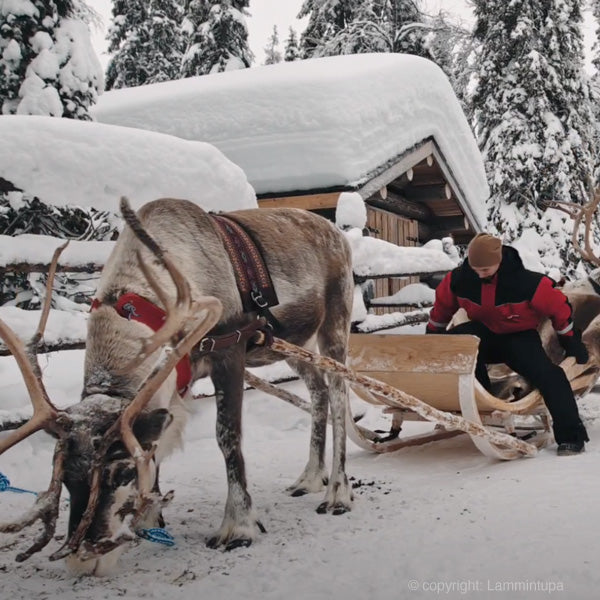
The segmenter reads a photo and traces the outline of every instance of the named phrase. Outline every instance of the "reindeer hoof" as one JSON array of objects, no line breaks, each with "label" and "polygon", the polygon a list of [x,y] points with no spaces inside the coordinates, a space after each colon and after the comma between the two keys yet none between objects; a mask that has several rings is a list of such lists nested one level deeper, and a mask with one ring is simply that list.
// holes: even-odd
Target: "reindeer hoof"
[{"label": "reindeer hoof", "polygon": [[[215,535],[209,538],[206,543],[206,546],[212,549],[223,547],[225,551],[230,551],[240,547],[248,547],[252,544],[254,536],[254,532],[251,528],[245,527],[247,528],[241,528],[236,531],[229,531],[229,535]],[[260,533],[266,533],[266,529],[260,520],[254,520],[253,522]]]},{"label": "reindeer hoof", "polygon": [[285,489],[293,497],[299,497],[311,493],[315,493],[320,491],[328,485],[329,478],[325,476],[310,477],[302,476],[295,482],[295,484]]},{"label": "reindeer hoof", "polygon": [[350,511],[350,508],[342,504],[338,504],[333,507],[332,514],[335,515],[340,515]]},{"label": "reindeer hoof", "polygon": [[232,540],[231,542],[227,543],[225,547],[225,551],[231,551],[238,548],[243,547],[248,547],[252,545],[252,540],[247,538],[239,538],[241,539]]},{"label": "reindeer hoof", "polygon": [[333,515],[340,515],[350,511],[351,507],[346,505],[342,503],[338,503],[331,506],[329,506],[328,502],[324,501],[317,507],[316,512],[319,514],[325,514],[330,510]]}]

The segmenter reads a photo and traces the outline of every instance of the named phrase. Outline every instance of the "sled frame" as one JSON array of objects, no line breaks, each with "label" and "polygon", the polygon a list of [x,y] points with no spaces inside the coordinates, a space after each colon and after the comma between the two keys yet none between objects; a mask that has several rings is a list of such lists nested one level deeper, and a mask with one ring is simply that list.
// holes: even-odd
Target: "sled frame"
[{"label": "sled frame", "polygon": [[[355,373],[363,374],[415,396],[435,409],[459,416],[490,431],[502,431],[539,449],[552,442],[551,420],[539,391],[535,390],[518,400],[512,402],[496,397],[484,389],[474,376],[479,339],[470,335],[350,334],[348,365]],[[347,420],[347,434],[359,447],[376,452],[392,452],[408,446],[418,445],[455,436],[464,432],[449,428],[436,418],[430,420],[436,424],[433,431],[419,435],[400,436],[403,421],[424,419],[408,407],[399,405],[368,389],[351,385],[353,391],[367,403],[382,407],[384,412],[392,415],[390,435],[384,437],[356,423],[350,411]],[[576,394],[583,395],[594,385],[598,374],[595,365],[578,365],[571,357],[561,363]],[[489,437],[478,432],[467,432],[475,446],[487,457],[504,460],[512,460],[524,454],[520,449],[498,444]]]}]

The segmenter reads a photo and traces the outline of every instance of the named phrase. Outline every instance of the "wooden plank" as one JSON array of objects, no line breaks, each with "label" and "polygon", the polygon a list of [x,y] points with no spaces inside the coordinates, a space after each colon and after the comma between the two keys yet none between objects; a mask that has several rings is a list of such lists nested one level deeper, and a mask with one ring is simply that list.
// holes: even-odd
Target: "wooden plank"
[{"label": "wooden plank", "polygon": [[[404,231],[406,219],[400,217],[396,217],[394,225],[394,243],[400,246],[406,246],[406,241]],[[391,295],[392,295],[399,291],[404,285],[403,280],[395,279],[390,279]]]},{"label": "wooden plank", "polygon": [[[387,241],[389,241],[390,233],[389,227],[390,221],[389,214],[381,212],[382,222],[382,238]],[[384,290],[383,295],[388,296],[392,294],[389,278],[381,280],[385,282],[384,283],[383,290]],[[383,309],[386,314],[388,311],[387,309]]]},{"label": "wooden plank", "polygon": [[276,197],[270,198],[258,198],[258,204],[260,208],[288,207],[295,208],[300,208],[310,210],[329,208],[336,208],[340,192],[332,192],[330,193]]},{"label": "wooden plank", "polygon": [[404,246],[402,237],[399,230],[398,224],[402,222],[402,218],[398,217],[388,214],[389,226],[389,237],[388,241],[396,245]]},{"label": "wooden plank", "polygon": [[[377,239],[383,239],[382,232],[382,211],[367,207],[367,213],[371,226],[375,230],[371,235]],[[387,295],[385,291],[386,287],[385,281],[383,278],[375,281],[374,290],[374,296],[379,297]],[[374,309],[375,314],[384,314],[387,309]]]},{"label": "wooden plank", "polygon": [[391,192],[385,200],[376,196],[367,199],[367,204],[386,211],[408,218],[420,220],[427,220],[433,218],[434,214],[425,204],[419,203]]},{"label": "wooden plank", "polygon": [[[372,235],[378,239],[382,239],[400,246],[412,246],[416,244],[417,235],[410,234],[418,231],[418,223],[412,219],[400,216],[395,213],[373,207],[367,206],[367,225],[377,230]],[[389,275],[361,277],[355,275],[357,282],[372,279],[376,280],[374,294],[376,298],[393,295],[409,283],[419,282],[420,273],[409,275],[404,273],[397,275]],[[371,305],[372,310],[377,314],[384,314],[394,312],[398,310],[403,311],[409,310],[398,303],[388,305]],[[384,280],[379,282],[377,280]]]},{"label": "wooden plank", "polygon": [[[409,199],[415,202],[425,202],[429,206],[430,201],[448,200],[452,197],[451,188],[446,184],[442,184],[440,185],[425,185],[405,188],[404,192]],[[437,212],[433,209],[434,212]]]},{"label": "wooden plank", "polygon": [[430,335],[400,335],[388,334],[382,335],[350,334],[349,359],[354,368],[363,371],[392,371],[404,371],[430,373],[473,373],[479,342],[478,337],[467,335],[446,335],[442,336]]}]

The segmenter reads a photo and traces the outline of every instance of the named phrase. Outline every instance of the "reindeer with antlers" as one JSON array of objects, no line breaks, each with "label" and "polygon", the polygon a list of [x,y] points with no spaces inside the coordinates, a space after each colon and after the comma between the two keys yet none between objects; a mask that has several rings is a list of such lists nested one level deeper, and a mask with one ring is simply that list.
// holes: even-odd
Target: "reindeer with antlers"
[{"label": "reindeer with antlers", "polygon": [[[49,291],[38,332],[27,348],[1,320],[0,333],[21,367],[35,413],[28,423],[0,440],[0,454],[39,429],[57,437],[50,488],[39,496],[33,508],[17,522],[0,525],[0,532],[16,532],[40,519],[45,525],[39,539],[16,559],[21,562],[44,547],[54,535],[63,483],[71,497],[67,541],[50,559],[66,558],[73,572],[102,575],[110,572],[124,546],[140,527],[161,524],[161,509],[172,499],[172,492],[163,496],[158,490],[158,465],[181,441],[189,380],[209,374],[215,386],[217,409],[216,437],[225,460],[228,492],[222,525],[207,545],[229,549],[249,544],[264,527],[256,517],[247,488],[241,445],[241,407],[245,366],[265,364],[283,358],[263,344],[269,330],[255,312],[244,312],[236,286],[235,273],[221,237],[210,216],[192,202],[164,198],[147,204],[135,215],[124,198],[120,207],[127,225],[103,271],[88,328],[82,401],[62,411],[55,407],[45,391],[35,352],[49,307]],[[297,209],[255,209],[228,213],[259,243],[280,302],[271,312],[278,336],[344,363],[346,357],[353,287],[350,251],[342,233],[322,217]],[[307,467],[290,490],[293,496],[328,489],[317,512],[343,513],[351,508],[352,494],[345,472],[345,417],[348,387],[340,375],[325,376],[314,366],[289,359],[310,389],[313,419]],[[333,461],[329,477],[324,464],[326,427],[329,406],[333,428]],[[152,326],[137,317],[147,302],[163,316]],[[183,385],[179,378],[186,369],[191,371]]]},{"label": "reindeer with antlers", "polygon": [[[571,240],[575,251],[587,262],[596,267],[587,277],[565,283],[562,287],[562,291],[566,295],[573,310],[574,327],[583,332],[582,338],[590,354],[590,364],[600,366],[600,258],[595,254],[591,238],[595,218],[600,200],[600,190],[595,190],[590,196],[590,200],[583,205],[558,201],[554,201],[546,203],[547,208],[553,208],[564,212],[570,216],[573,221]],[[540,333],[549,354],[555,361],[559,360],[562,353],[548,323],[544,323],[540,329]],[[583,224],[583,246],[579,238],[579,231]]]}]

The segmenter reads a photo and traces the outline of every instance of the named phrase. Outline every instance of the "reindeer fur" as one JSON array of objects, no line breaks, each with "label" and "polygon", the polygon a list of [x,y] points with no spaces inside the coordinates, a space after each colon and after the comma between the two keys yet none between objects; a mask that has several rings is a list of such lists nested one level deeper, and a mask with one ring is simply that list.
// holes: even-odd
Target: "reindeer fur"
[{"label": "reindeer fur", "polygon": [[[280,327],[275,333],[279,337],[342,362],[346,359],[353,286],[350,251],[342,233],[322,217],[298,209],[252,209],[232,213],[260,245],[280,303],[271,310]],[[170,297],[174,295],[174,283],[154,256],[127,227],[121,235],[103,271],[97,294],[101,306],[90,315],[82,405],[94,403],[108,405],[126,402],[148,375],[156,356],[152,357],[134,370],[123,371],[123,367],[139,352],[142,340],[153,333],[146,325],[120,317],[111,307],[122,294],[131,291],[159,305],[159,300],[137,264],[136,250],[157,275],[162,288]],[[163,199],[143,205],[137,216],[149,235],[174,259],[191,286],[192,297],[215,296],[224,306],[221,319],[211,334],[229,333],[249,323],[257,315],[243,313],[232,266],[220,237],[206,212],[190,201]],[[216,436],[225,460],[228,492],[222,526],[208,542],[209,546],[231,548],[250,544],[262,527],[255,514],[247,487],[241,444],[241,412],[244,367],[265,364],[283,358],[265,348],[246,349],[238,345],[200,358],[194,351],[191,355],[194,378],[210,375],[215,387],[217,410]],[[291,362],[308,386],[313,408],[309,458],[305,469],[290,490],[293,496],[328,489],[318,512],[341,513],[351,509],[352,493],[345,472],[345,415],[347,396],[347,383],[337,375],[325,376],[313,366]],[[158,443],[157,464],[180,443],[185,419],[183,404],[175,388],[175,376],[172,372],[146,411],[168,410],[171,418],[154,436]],[[325,446],[327,415],[330,406],[333,426],[333,465],[330,476],[325,468]],[[101,557],[88,564],[75,565],[76,570],[105,572]],[[105,537],[114,534],[115,525],[103,518]],[[79,488],[73,483],[71,493]]]}]

